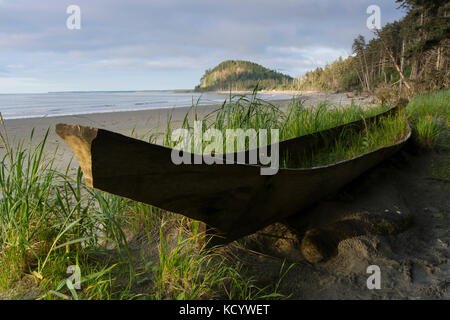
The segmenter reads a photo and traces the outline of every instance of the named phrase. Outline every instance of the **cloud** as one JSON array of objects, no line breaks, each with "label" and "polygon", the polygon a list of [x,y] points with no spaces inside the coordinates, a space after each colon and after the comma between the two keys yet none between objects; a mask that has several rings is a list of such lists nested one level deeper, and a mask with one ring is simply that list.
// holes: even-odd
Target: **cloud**
[{"label": "cloud", "polygon": [[313,66],[322,66],[332,62],[341,57],[345,58],[349,56],[351,52],[349,50],[319,46],[314,46],[301,48],[295,47],[274,47],[270,46],[266,50],[273,55],[277,56],[280,64],[285,64],[287,68],[296,69],[304,71],[309,70]]},{"label": "cloud", "polygon": [[9,70],[21,70],[25,68],[26,67],[22,64],[9,64],[11,65],[7,65],[6,68]]},{"label": "cloud", "polygon": [[[103,72],[109,72],[104,83],[112,83],[116,76],[139,74],[146,72],[167,71],[166,75],[157,76],[178,79],[177,72],[189,71],[192,78],[181,79],[191,87],[195,86],[204,70],[226,59],[246,59],[261,63],[273,69],[281,69],[294,76],[350,53],[353,39],[360,33],[370,38],[371,33],[366,27],[366,8],[373,3],[381,6],[383,23],[398,19],[403,13],[396,9],[397,4],[393,1],[369,0],[279,0],[233,0],[221,1],[199,0],[95,0],[76,0],[81,9],[82,30],[70,30],[66,29],[66,8],[74,2],[67,0],[16,0],[12,1],[0,0],[0,61],[6,61],[5,65],[23,65],[23,68],[7,68],[0,66],[0,72],[12,72],[16,78],[52,78],[54,82],[65,81],[63,73],[72,72],[72,78],[101,78]],[[80,80],[80,84],[89,82]]]},{"label": "cloud", "polygon": [[123,70],[125,69],[136,72],[144,72],[154,70],[168,70],[195,69],[204,67],[204,63],[202,63],[197,59],[189,57],[182,58],[167,58],[159,60],[133,59],[121,58],[105,59],[82,65],[82,68],[88,69],[107,70]]},{"label": "cloud", "polygon": [[46,88],[50,85],[55,85],[43,82],[38,79],[34,78],[16,77],[0,77],[0,87],[4,93],[13,92],[20,92],[24,93],[29,92],[33,92],[46,91]]}]

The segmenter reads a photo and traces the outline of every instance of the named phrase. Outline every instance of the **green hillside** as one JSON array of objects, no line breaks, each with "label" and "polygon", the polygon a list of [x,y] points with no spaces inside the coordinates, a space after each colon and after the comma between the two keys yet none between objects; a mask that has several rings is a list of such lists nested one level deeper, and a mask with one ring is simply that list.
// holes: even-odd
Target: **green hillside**
[{"label": "green hillside", "polygon": [[246,61],[235,60],[229,60],[219,64],[219,65],[212,69],[207,70],[201,79],[200,85],[195,88],[198,91],[217,91],[221,90],[225,91],[230,90],[253,90],[259,81],[259,88],[264,90],[277,89],[284,89],[289,87],[293,79],[289,76],[283,74],[266,68],[258,64]]}]

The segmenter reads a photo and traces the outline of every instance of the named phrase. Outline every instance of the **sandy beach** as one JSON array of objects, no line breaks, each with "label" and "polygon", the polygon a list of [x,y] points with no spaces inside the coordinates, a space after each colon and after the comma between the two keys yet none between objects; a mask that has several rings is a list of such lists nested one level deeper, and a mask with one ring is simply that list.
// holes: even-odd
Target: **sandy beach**
[{"label": "sandy beach", "polygon": [[[299,253],[299,240],[285,226],[278,230],[277,225],[247,238],[252,243],[254,236],[263,246],[253,248],[263,254],[256,257],[248,252],[236,252],[260,280],[269,282],[277,278],[282,261],[295,262],[295,268],[287,275],[282,288],[294,299],[448,299],[448,220],[442,219],[448,210],[448,184],[439,180],[430,178],[430,165],[446,155],[428,154],[419,156],[403,152],[358,179],[340,192],[322,201],[312,208],[310,214],[319,220],[324,216],[352,217],[361,214],[376,214],[388,212],[400,212],[411,217],[414,226],[398,235],[383,236],[379,235],[363,235],[347,239],[340,243],[335,256],[326,262],[317,264],[308,263]],[[35,130],[34,142],[40,142],[46,131],[50,129],[47,150],[49,158],[57,147],[56,166],[63,169],[74,155],[56,134],[54,126],[58,123],[69,123],[103,128],[116,132],[141,138],[151,133],[164,132],[168,115],[172,115],[172,127],[177,128],[190,108],[181,107],[171,109],[157,109],[142,111],[105,113],[71,116],[6,120],[7,131],[11,142],[15,143],[21,139],[28,140],[31,130]],[[327,100],[334,104],[348,105],[352,100],[345,94],[322,94],[313,93],[301,95],[307,106],[316,105],[319,101]],[[367,265],[378,265],[383,271],[383,289],[368,291],[366,285],[367,276],[366,269]],[[199,106],[197,110],[200,116],[214,111],[219,105]],[[154,244],[139,242],[136,251],[140,256],[143,249],[151,252]],[[287,107],[290,100],[271,101],[281,108]],[[371,99],[357,99],[358,104],[371,105]],[[73,159],[71,174],[75,173],[78,167],[77,160]],[[280,237],[266,237],[279,232]],[[0,149],[0,155],[4,154],[4,149]]]},{"label": "sandy beach", "polygon": [[[72,152],[59,136],[55,133],[55,127],[57,123],[75,124],[105,129],[126,135],[131,135],[137,137],[144,137],[150,133],[163,132],[165,127],[168,116],[172,114],[172,124],[174,128],[179,125],[190,108],[186,107],[180,107],[169,109],[156,109],[141,111],[102,113],[93,114],[24,119],[11,119],[5,121],[7,133],[11,143],[14,145],[22,139],[28,143],[32,129],[34,129],[33,143],[37,143],[41,141],[49,129],[49,135],[46,150],[49,154],[58,148],[56,160],[56,165],[60,168],[65,168],[73,156]],[[218,106],[203,106],[198,108],[198,114],[206,114],[215,110]],[[72,171],[79,166],[75,159],[72,165]],[[4,153],[4,149],[0,149],[0,155]]]},{"label": "sandy beach", "polygon": [[[176,108],[153,109],[142,111],[117,112],[80,115],[22,119],[10,119],[5,121],[8,135],[11,143],[16,143],[22,139],[28,142],[31,131],[34,127],[34,136],[33,141],[36,143],[41,141],[48,129],[50,129],[46,151],[52,153],[58,146],[58,151],[56,159],[57,166],[61,168],[65,168],[71,159],[73,155],[68,147],[59,137],[55,132],[55,125],[59,123],[76,124],[105,129],[126,135],[133,136],[138,138],[147,136],[151,133],[165,133],[168,116],[171,116],[173,129],[178,127],[191,107],[178,107]],[[351,103],[352,99],[345,94],[330,94],[314,92],[308,92],[297,96],[304,100],[306,106],[311,106],[326,100],[332,104],[341,105],[347,105]],[[217,109],[220,105],[197,106],[197,111],[200,116],[210,113]],[[270,102],[283,109],[287,107],[291,100],[275,100]],[[357,100],[357,103],[365,104],[370,103],[371,99],[366,98]],[[72,170],[76,169],[78,165],[74,159]],[[0,148],[0,156],[5,151]]]}]

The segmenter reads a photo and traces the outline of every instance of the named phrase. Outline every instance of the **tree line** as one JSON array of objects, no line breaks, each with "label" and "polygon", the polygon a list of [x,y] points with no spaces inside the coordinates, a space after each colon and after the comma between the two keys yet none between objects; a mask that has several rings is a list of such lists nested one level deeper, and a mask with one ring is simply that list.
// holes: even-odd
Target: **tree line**
[{"label": "tree line", "polygon": [[354,55],[344,59],[340,58],[332,63],[309,72],[293,81],[292,85],[294,89],[301,90],[353,91],[374,93],[385,89],[409,93],[425,91],[435,91],[449,86],[449,38],[450,24],[449,20],[450,2],[446,0],[396,0],[400,7],[407,8],[407,15],[401,20],[388,24],[380,30],[376,31],[373,39],[367,42],[364,37],[360,35],[354,40],[352,48]]}]

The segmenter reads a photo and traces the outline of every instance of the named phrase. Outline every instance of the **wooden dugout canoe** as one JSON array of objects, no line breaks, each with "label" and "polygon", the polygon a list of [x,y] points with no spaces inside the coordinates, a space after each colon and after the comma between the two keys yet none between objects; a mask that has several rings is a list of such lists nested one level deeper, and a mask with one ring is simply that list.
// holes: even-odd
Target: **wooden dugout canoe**
[{"label": "wooden dugout canoe", "polygon": [[[395,144],[366,153],[355,158],[325,166],[301,169],[296,168],[286,169],[281,168],[275,176],[261,176],[260,166],[243,164],[211,165],[204,164],[192,165],[174,165],[171,159],[172,149],[149,143],[105,130],[75,125],[57,124],[56,131],[68,144],[75,154],[83,171],[87,186],[148,204],[204,222],[210,231],[219,237],[214,237],[213,244],[227,243],[255,232],[271,224],[302,212],[307,207],[329,194],[335,192],[368,170],[397,152],[410,137],[411,133],[409,129],[405,138]],[[291,156],[301,157],[330,138],[336,138],[342,130],[363,130],[368,122],[375,122],[400,110],[400,106],[376,116],[315,133],[279,142],[280,160],[287,153]]]}]

